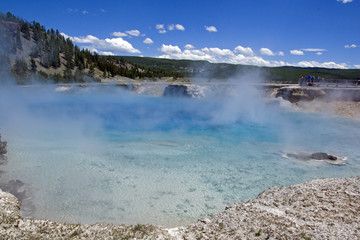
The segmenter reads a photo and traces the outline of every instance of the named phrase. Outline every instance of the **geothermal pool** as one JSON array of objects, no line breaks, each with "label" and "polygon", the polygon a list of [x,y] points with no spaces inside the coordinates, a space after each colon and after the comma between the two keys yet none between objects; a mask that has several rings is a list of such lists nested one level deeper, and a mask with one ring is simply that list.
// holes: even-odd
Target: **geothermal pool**
[{"label": "geothermal pool", "polygon": [[[0,167],[5,172],[1,177],[1,182],[17,179],[27,184],[27,193],[34,208],[31,212],[32,218],[77,223],[87,223],[106,222],[130,224],[147,223],[171,227],[191,223],[202,217],[208,217],[223,210],[229,204],[254,198],[262,191],[274,185],[289,185],[317,178],[357,176],[360,171],[360,121],[317,114],[306,114],[282,108],[273,102],[266,103],[257,89],[247,86],[240,86],[219,94],[207,93],[206,98],[169,98],[137,94],[112,86],[76,87],[60,88],[55,86],[15,87],[6,86],[0,88],[0,126],[3,140],[8,141],[8,164]],[[338,166],[322,162],[307,162],[283,158],[283,153],[300,151],[313,152],[323,151],[348,157],[345,165]]]}]

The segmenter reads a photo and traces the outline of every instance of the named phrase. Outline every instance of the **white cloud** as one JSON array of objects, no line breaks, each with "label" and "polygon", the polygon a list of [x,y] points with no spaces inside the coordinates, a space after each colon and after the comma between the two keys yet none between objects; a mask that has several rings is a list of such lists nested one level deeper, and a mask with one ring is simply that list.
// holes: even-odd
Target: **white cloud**
[{"label": "white cloud", "polygon": [[66,39],[70,38],[71,40],[71,37],[66,34],[62,32],[59,34],[61,35]]},{"label": "white cloud", "polygon": [[[271,67],[284,66],[311,67],[333,68],[337,68],[344,69],[351,67],[345,63],[338,64],[334,62],[326,62],[322,63],[314,61],[303,61],[295,63],[290,63],[282,61],[269,61],[262,58],[263,57],[255,56],[254,54],[250,55],[251,51],[245,51],[243,47],[237,47],[232,51],[228,49],[222,49],[215,47],[211,48],[207,47],[200,49],[189,48],[185,47],[185,50],[182,51],[179,46],[167,45],[163,44],[159,50],[164,54],[160,56],[160,58],[179,59],[204,60],[215,63],[221,63],[242,64],[246,65],[267,66]],[[279,52],[275,55],[281,55]],[[360,67],[360,65],[356,66]]]},{"label": "white cloud", "polygon": [[170,24],[169,26],[168,24],[168,30],[171,31],[175,29],[175,25],[174,24]]},{"label": "white cloud", "polygon": [[97,52],[101,55],[114,56],[115,54],[111,52],[101,51],[103,52]]},{"label": "white cloud", "polygon": [[304,52],[300,50],[292,50],[289,52],[293,55],[304,55]]},{"label": "white cloud", "polygon": [[[303,61],[295,63],[290,63],[282,61],[269,61],[253,54],[251,48],[245,48],[241,46],[238,46],[232,51],[228,49],[212,48],[205,47],[201,49],[194,49],[194,46],[190,44],[185,45],[185,50],[183,51],[177,46],[163,44],[159,50],[164,54],[158,57],[164,58],[177,59],[204,60],[211,62],[218,63],[222,62],[226,63],[273,67],[282,66],[312,67],[331,68],[346,69],[355,67],[360,69],[360,65],[349,66],[345,63],[325,62],[321,63],[316,61]],[[121,38],[103,39],[98,39],[97,37],[90,35],[83,37],[71,37],[63,33],[60,34],[66,38],[70,38],[73,42],[88,45],[83,47],[103,55],[112,55],[118,52],[137,53],[141,52],[137,49],[133,48],[131,44]],[[299,50],[291,50],[295,51],[303,52]],[[280,52],[276,54],[281,56]],[[292,52],[293,54],[297,52]]]},{"label": "white cloud", "polygon": [[204,26],[207,31],[212,32],[217,32],[217,28],[214,26],[205,26],[207,25]]},{"label": "white cloud", "polygon": [[[187,49],[183,51],[177,46],[167,45],[163,45],[159,50],[164,54],[158,57],[164,58],[179,59],[202,60],[206,60],[212,62],[223,62],[237,64],[255,65],[270,66],[272,65],[272,63],[261,58],[256,56],[245,56],[241,54],[236,55],[234,52],[228,49],[212,48],[207,47],[200,49]],[[276,65],[281,65],[281,63],[277,63]],[[247,52],[249,55],[250,51]]]},{"label": "white cloud", "polygon": [[354,67],[360,69],[360,65],[354,65]]},{"label": "white cloud", "polygon": [[86,48],[99,52],[116,52],[137,53],[141,53],[139,50],[134,48],[130,43],[119,37],[120,38],[112,38],[100,39],[94,36],[90,35],[78,37],[71,37],[63,33],[61,34],[65,37],[69,37],[73,42],[81,44],[87,44]]},{"label": "white cloud", "polygon": [[253,56],[247,57],[243,55],[239,54],[240,55],[236,55],[229,63],[236,64],[253,65],[260,66],[278,66],[279,64],[274,62],[272,63],[269,61],[265,60],[262,58],[258,56]]},{"label": "white cloud", "polygon": [[323,52],[327,51],[327,49],[313,48],[303,48],[305,49],[297,50],[292,50],[289,52],[293,55],[304,55],[304,52],[317,52],[314,54],[318,55],[322,55],[323,53]]},{"label": "white cloud", "polygon": [[73,37],[67,36],[74,42],[83,44],[86,43],[94,43],[100,41],[97,37],[90,35],[85,36],[87,37]]},{"label": "white cloud", "polygon": [[154,43],[152,39],[148,38],[146,38],[143,42],[143,43],[148,44],[153,44]]},{"label": "white cloud", "polygon": [[346,69],[351,67],[345,63],[342,63],[338,64],[334,62],[328,62],[320,63],[316,61],[302,61],[298,63],[293,66],[306,67],[314,67],[329,68]]},{"label": "white cloud", "polygon": [[175,46],[162,44],[162,46],[160,50],[162,52],[166,54],[172,55],[181,54],[182,51],[181,50],[178,46]]},{"label": "white cloud", "polygon": [[130,43],[126,41],[121,38],[116,38],[108,39],[108,38],[104,40],[100,40],[100,44],[99,45],[102,49],[106,50],[119,51],[133,53],[139,53],[141,52],[137,49],[133,48],[133,47]]},{"label": "white cloud", "polygon": [[83,9],[82,14],[85,14],[83,15],[90,13],[88,11],[84,10]]},{"label": "white cloud", "polygon": [[303,49],[300,50],[304,51],[315,52],[319,52],[328,51],[326,49],[312,48],[307,48]]},{"label": "white cloud", "polygon": [[238,46],[234,49],[234,53],[239,53],[245,56],[253,56],[254,54],[253,50],[249,47],[243,47],[239,45],[240,46]]},{"label": "white cloud", "polygon": [[156,28],[157,30],[164,29],[164,24],[156,24]]},{"label": "white cloud", "polygon": [[138,37],[140,35],[140,31],[138,30],[129,30],[124,32],[126,32],[126,33],[132,36],[134,36]]},{"label": "white cloud", "polygon": [[183,47],[186,49],[191,49],[196,48],[194,46],[190,44],[187,44]]},{"label": "white cloud", "polygon": [[268,48],[262,48],[261,47],[260,52],[262,55],[270,56],[274,56],[275,54]]},{"label": "white cloud", "polygon": [[348,3],[354,1],[352,0],[337,0],[338,2],[342,2],[343,4]]},{"label": "white cloud", "polygon": [[124,37],[128,36],[128,34],[121,32],[113,32],[111,35],[118,37]]},{"label": "white cloud", "polygon": [[185,27],[184,26],[180,24],[176,24],[175,27],[176,29],[181,31],[185,31]]},{"label": "white cloud", "polygon": [[284,56],[284,52],[280,51],[277,53],[277,55],[282,56]]},{"label": "white cloud", "polygon": [[212,48],[205,48],[201,49],[203,50],[209,51],[211,55],[224,56],[233,56],[235,55],[232,51],[228,49]]},{"label": "white cloud", "polygon": [[156,24],[156,29],[157,29],[159,33],[164,34],[162,33],[166,33],[166,31],[164,27],[164,24]]},{"label": "white cloud", "polygon": [[74,13],[78,12],[78,9],[75,9],[69,8],[66,10],[70,13]]},{"label": "white cloud", "polygon": [[[185,31],[185,27],[183,25],[179,24],[169,24],[168,26],[167,24],[167,29],[170,31],[176,30]],[[156,24],[156,28],[158,31],[158,33],[162,33],[162,34],[167,32],[165,28],[164,24]]]},{"label": "white cloud", "polygon": [[171,31],[176,30],[185,31],[185,27],[183,25],[179,24],[169,24],[168,26],[168,30]]},{"label": "white cloud", "polygon": [[350,44],[352,45],[346,45],[343,47],[348,48],[354,48],[359,47],[355,44]]}]

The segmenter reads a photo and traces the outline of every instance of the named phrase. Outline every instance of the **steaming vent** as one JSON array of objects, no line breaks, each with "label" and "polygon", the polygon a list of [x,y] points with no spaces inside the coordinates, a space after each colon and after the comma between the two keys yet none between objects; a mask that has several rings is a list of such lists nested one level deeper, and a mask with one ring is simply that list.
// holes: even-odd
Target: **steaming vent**
[{"label": "steaming vent", "polygon": [[71,86],[59,86],[55,88],[55,91],[58,92],[66,92],[70,90],[71,88]]}]

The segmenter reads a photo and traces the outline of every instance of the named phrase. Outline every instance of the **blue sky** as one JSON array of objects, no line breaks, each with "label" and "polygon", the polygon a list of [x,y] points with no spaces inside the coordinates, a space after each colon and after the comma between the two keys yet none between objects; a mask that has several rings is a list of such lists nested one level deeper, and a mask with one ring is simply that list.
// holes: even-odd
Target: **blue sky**
[{"label": "blue sky", "polygon": [[5,13],[8,11],[29,21],[36,20],[47,28],[57,29],[80,47],[85,47],[100,54],[119,55],[128,55],[182,59],[205,60],[212,62],[220,62],[266,66],[287,66],[346,68],[360,68],[360,0],[219,0],[184,0],[180,1],[170,0],[105,0],[99,1],[92,0],[82,1],[78,0],[48,1],[9,0],[0,2],[0,11]]}]

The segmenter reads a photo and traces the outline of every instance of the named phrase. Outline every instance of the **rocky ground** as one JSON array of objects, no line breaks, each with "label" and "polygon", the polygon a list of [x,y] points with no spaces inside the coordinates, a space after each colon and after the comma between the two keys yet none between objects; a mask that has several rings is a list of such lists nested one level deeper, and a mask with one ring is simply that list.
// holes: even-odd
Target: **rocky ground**
[{"label": "rocky ground", "polygon": [[360,87],[354,88],[330,88],[306,87],[304,88],[295,85],[284,87],[271,89],[268,93],[271,97],[281,98],[290,103],[295,109],[308,112],[331,114],[358,119],[360,119]]},{"label": "rocky ground", "polygon": [[260,194],[256,199],[243,203],[238,203],[231,206],[227,207],[225,211],[210,219],[201,220],[196,223],[179,230],[185,239],[358,239],[360,235],[360,177],[355,178],[341,179],[327,179],[315,180],[302,184],[286,187],[273,187]]},{"label": "rocky ground", "polygon": [[316,113],[320,113],[333,114],[345,117],[355,118],[356,119],[360,119],[360,102],[344,101],[338,100],[330,101],[330,102],[319,100],[314,100],[310,101],[302,101],[292,104],[298,109],[304,111]]},{"label": "rocky ground", "polygon": [[244,203],[237,203],[230,206],[224,211],[209,219],[200,219],[196,223],[183,227],[167,229],[150,225],[141,225],[131,226],[107,224],[103,223],[91,225],[57,223],[46,220],[32,220],[22,218],[19,213],[20,205],[17,199],[12,194],[0,191],[0,239],[7,239],[359,239],[360,233],[360,177],[353,178],[333,179],[321,179],[287,187],[273,187],[260,194],[257,198]]}]

